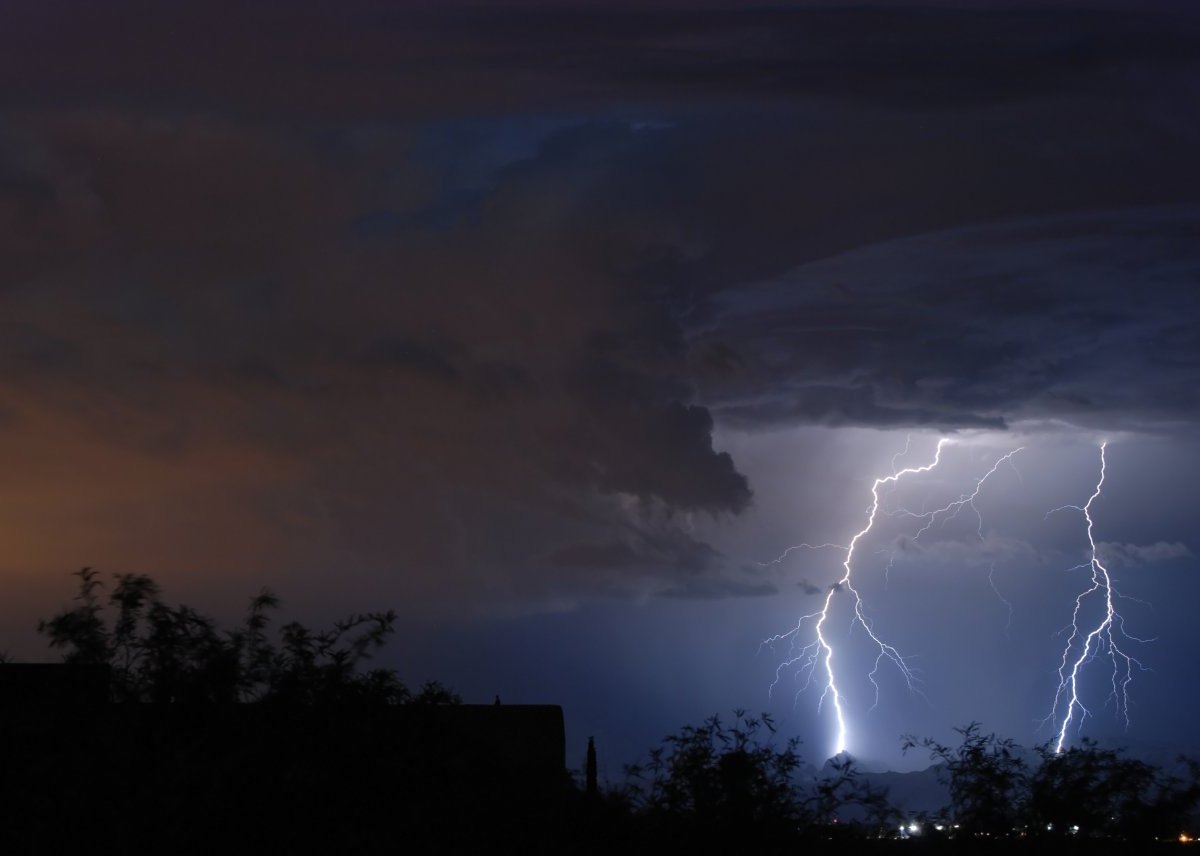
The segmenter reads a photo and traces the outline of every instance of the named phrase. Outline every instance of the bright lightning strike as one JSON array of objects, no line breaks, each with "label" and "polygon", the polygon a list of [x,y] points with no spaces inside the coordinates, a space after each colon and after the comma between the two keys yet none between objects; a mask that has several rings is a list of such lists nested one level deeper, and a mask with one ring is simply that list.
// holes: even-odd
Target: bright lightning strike
[{"label": "bright lightning strike", "polygon": [[[1112,664],[1111,691],[1109,697],[1129,727],[1128,691],[1134,668],[1145,669],[1143,665],[1120,646],[1122,642],[1146,642],[1125,632],[1123,617],[1116,610],[1114,598],[1120,596],[1114,587],[1110,572],[1100,560],[1094,535],[1093,505],[1101,495],[1106,475],[1106,442],[1100,445],[1100,475],[1093,492],[1083,506],[1064,506],[1051,512],[1069,509],[1078,511],[1084,516],[1090,551],[1090,561],[1078,567],[1091,567],[1091,585],[1076,597],[1070,627],[1070,635],[1064,648],[1058,672],[1059,682],[1051,711],[1044,721],[1056,721],[1061,707],[1066,706],[1056,739],[1055,752],[1062,752],[1068,732],[1078,715],[1079,727],[1090,713],[1080,699],[1079,683],[1081,670],[1098,657],[1106,655]],[[1086,603],[1099,601],[1102,607],[1100,620],[1089,630],[1081,623],[1080,614]]]},{"label": "bright lightning strike", "polygon": [[[904,477],[927,473],[940,465],[943,448],[951,441],[943,437],[938,442],[933,460],[925,465],[896,470],[897,460],[908,452],[909,445],[892,459],[893,474],[875,479],[871,488],[872,502],[867,511],[866,523],[845,546],[830,544],[815,545],[803,544],[791,547],[769,564],[776,564],[795,550],[837,547],[845,553],[840,579],[830,586],[820,609],[800,618],[792,630],[765,640],[764,646],[787,641],[791,647],[789,657],[777,668],[772,690],[786,670],[794,667],[805,680],[796,695],[811,686],[818,672],[823,673],[823,686],[818,705],[820,711],[828,698],[832,705],[837,725],[835,754],[846,752],[848,745],[848,730],[843,693],[839,687],[834,661],[835,651],[826,631],[835,595],[845,591],[853,597],[853,625],[860,625],[878,650],[874,665],[867,676],[875,690],[875,705],[879,700],[879,687],[876,677],[885,659],[893,664],[904,679],[910,691],[917,692],[917,680],[909,665],[897,649],[877,635],[864,610],[862,597],[852,582],[855,553],[860,542],[872,529],[880,512],[882,488],[894,486]],[[952,519],[966,506],[976,513],[978,537],[983,541],[982,518],[975,503],[984,484],[999,468],[1022,449],[1016,449],[1000,458],[976,483],[973,491],[940,508],[926,512],[896,511],[891,515],[921,519],[924,524],[913,538],[917,539],[936,523]],[[811,626],[811,640],[801,646],[801,633]]]}]

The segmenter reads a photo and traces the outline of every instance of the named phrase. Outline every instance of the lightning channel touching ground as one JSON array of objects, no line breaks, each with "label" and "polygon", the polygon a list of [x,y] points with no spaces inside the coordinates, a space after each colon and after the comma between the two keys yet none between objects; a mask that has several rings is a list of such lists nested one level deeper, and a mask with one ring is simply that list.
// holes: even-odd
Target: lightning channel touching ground
[{"label": "lightning channel touching ground", "polygon": [[[832,704],[837,726],[835,755],[847,751],[849,738],[843,694],[839,686],[834,662],[835,650],[826,632],[831,609],[836,595],[846,591],[853,597],[853,615],[851,626],[860,625],[878,651],[874,664],[867,676],[875,691],[875,705],[879,700],[879,687],[876,677],[886,659],[897,668],[911,692],[919,692],[917,679],[908,663],[898,650],[878,636],[864,611],[863,599],[852,581],[856,547],[872,529],[881,510],[881,489],[896,485],[902,478],[927,473],[937,467],[948,439],[942,438],[938,442],[933,460],[926,465],[896,469],[897,460],[908,452],[908,445],[892,459],[892,474],[875,479],[871,488],[872,501],[867,511],[866,525],[844,546],[829,544],[816,545],[802,544],[791,547],[769,564],[776,564],[795,550],[836,547],[845,553],[842,576],[827,591],[820,609],[800,618],[792,630],[766,639],[762,645],[773,646],[786,641],[789,646],[788,658],[777,668],[771,691],[784,675],[791,670],[804,681],[797,691],[797,697],[816,681],[823,684],[818,706],[821,711],[827,699]],[[1021,449],[1016,449],[997,460],[990,470],[976,481],[973,491],[934,511],[914,512],[902,509],[884,514],[920,519],[923,524],[915,536],[914,541],[936,524],[953,518],[967,505],[976,513],[978,536],[983,541],[982,518],[975,503],[985,482]]]},{"label": "lightning channel touching ground", "polygon": [[[1049,514],[1069,509],[1080,512],[1084,516],[1091,558],[1076,568],[1091,568],[1091,584],[1076,597],[1071,622],[1068,627],[1070,634],[1064,647],[1058,671],[1059,680],[1051,711],[1043,722],[1056,722],[1062,708],[1062,720],[1057,729],[1055,752],[1062,752],[1072,725],[1078,717],[1079,728],[1091,713],[1080,699],[1080,672],[1091,662],[1104,655],[1112,662],[1111,691],[1108,697],[1128,727],[1130,721],[1128,689],[1135,668],[1145,670],[1144,666],[1121,647],[1123,642],[1147,642],[1126,632],[1123,618],[1116,609],[1114,599],[1121,596],[1114,586],[1110,573],[1100,559],[1094,535],[1093,505],[1101,495],[1106,475],[1106,442],[1100,445],[1100,475],[1093,492],[1083,506],[1068,505],[1052,510]],[[1089,628],[1081,622],[1080,614],[1086,605],[1098,601],[1101,607],[1099,621]]]}]

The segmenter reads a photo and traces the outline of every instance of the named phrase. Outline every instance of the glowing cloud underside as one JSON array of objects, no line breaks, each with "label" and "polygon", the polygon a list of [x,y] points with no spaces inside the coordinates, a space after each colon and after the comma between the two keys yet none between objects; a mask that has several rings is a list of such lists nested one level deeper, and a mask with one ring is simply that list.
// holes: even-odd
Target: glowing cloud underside
[{"label": "glowing cloud underside", "polygon": [[[803,544],[788,548],[774,563],[778,563],[795,550],[834,548],[845,552],[841,578],[830,587],[819,610],[801,617],[793,629],[765,640],[764,645],[773,645],[786,641],[789,646],[789,656],[777,669],[772,691],[787,671],[793,670],[804,679],[797,696],[818,680],[823,685],[818,704],[819,711],[828,699],[833,706],[837,727],[835,755],[847,751],[849,738],[843,694],[839,687],[835,662],[835,649],[825,631],[835,597],[844,591],[853,598],[853,623],[861,626],[878,650],[874,664],[867,677],[875,689],[875,705],[879,700],[879,686],[875,678],[885,659],[895,666],[912,692],[919,692],[913,671],[899,651],[879,636],[864,613],[863,600],[852,580],[856,548],[872,529],[880,512],[882,488],[894,485],[903,478],[927,473],[939,465],[943,450],[950,441],[944,438],[938,442],[933,460],[926,465],[896,470],[896,460],[908,452],[908,447],[893,458],[893,474],[875,479],[871,489],[872,499],[865,526],[854,535],[847,545],[824,544],[815,546]],[[968,505],[974,511],[978,520],[977,532],[982,540],[982,523],[975,501],[987,479],[1022,449],[1016,449],[1000,458],[975,484],[973,491],[942,507],[928,512],[914,512],[903,509],[887,513],[891,516],[914,518],[923,522],[913,538],[917,539],[934,525],[952,518]]]},{"label": "glowing cloud underside", "polygon": [[[1143,665],[1120,646],[1124,642],[1146,642],[1125,632],[1124,620],[1116,609],[1115,599],[1121,596],[1115,589],[1109,571],[1100,560],[1094,535],[1093,505],[1101,495],[1106,475],[1106,442],[1100,445],[1100,475],[1093,492],[1084,506],[1064,506],[1049,513],[1070,509],[1080,512],[1084,516],[1090,551],[1090,561],[1075,567],[1091,569],[1091,584],[1076,597],[1070,625],[1066,628],[1070,633],[1063,651],[1058,673],[1059,680],[1051,711],[1044,722],[1057,722],[1061,711],[1062,719],[1057,731],[1055,751],[1062,752],[1070,729],[1077,717],[1081,729],[1084,719],[1091,714],[1080,699],[1080,672],[1098,657],[1106,657],[1112,664],[1110,699],[1128,728],[1129,722],[1128,686],[1132,680],[1134,668],[1145,669]],[[1090,626],[1081,619],[1081,611],[1093,602],[1100,605],[1100,619]]]}]

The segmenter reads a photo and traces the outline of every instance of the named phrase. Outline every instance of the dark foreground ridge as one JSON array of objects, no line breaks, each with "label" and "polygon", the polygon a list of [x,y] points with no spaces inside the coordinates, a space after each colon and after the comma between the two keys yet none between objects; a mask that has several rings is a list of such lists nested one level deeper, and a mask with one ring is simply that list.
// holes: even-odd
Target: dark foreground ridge
[{"label": "dark foreground ridge", "polygon": [[65,661],[55,665],[0,663],[0,855],[97,849],[139,852],[363,852],[393,849],[433,852],[610,853],[620,850],[702,853],[983,852],[1121,853],[1178,850],[1199,829],[1200,761],[1184,758],[1161,768],[1087,741],[1063,753],[1023,748],[972,723],[960,729],[958,746],[907,736],[903,746],[929,755],[943,798],[922,801],[899,779],[874,778],[847,755],[831,759],[819,770],[804,764],[797,741],[779,736],[769,715],[715,716],[667,736],[617,784],[597,782],[594,747],[589,740],[586,771],[568,772],[563,710],[548,705],[464,705],[453,690],[433,680],[411,691],[393,670],[365,667],[371,652],[384,644],[397,618],[392,611],[353,615],[322,631],[291,621],[272,631],[279,600],[267,591],[253,597],[243,622],[228,630],[186,606],[169,604],[147,575],[115,575],[111,589],[85,567],[74,604],[38,626]]},{"label": "dark foreground ridge", "polygon": [[[112,702],[109,667],[95,664],[0,664],[2,852],[58,852],[71,848],[117,845],[121,849],[315,851],[355,852],[388,848],[465,853],[487,847],[524,852],[607,853],[627,848],[699,853],[977,853],[1127,853],[1134,843],[1127,839],[945,834],[938,817],[904,818],[854,772],[851,758],[830,761],[807,802],[795,803],[795,791],[778,789],[798,771],[798,757],[766,748],[743,724],[719,725],[715,718],[663,741],[670,751],[659,753],[623,787],[601,792],[589,774],[581,785],[567,772],[563,710],[554,705],[437,705]],[[1180,852],[1181,843],[1145,838],[1136,842],[1136,852]],[[974,729],[966,729],[966,754],[992,745]],[[998,783],[977,777],[971,785],[986,789]],[[977,792],[959,806],[966,807],[987,797]],[[979,773],[999,769],[980,758]]]},{"label": "dark foreground ridge", "polygon": [[425,832],[447,845],[464,844],[494,835],[538,840],[549,818],[563,815],[571,789],[565,766],[563,710],[554,705],[357,705],[108,703],[108,670],[105,666],[0,664],[0,731],[4,745],[0,792],[9,834],[43,846],[73,842],[197,842],[218,839],[273,848],[283,843],[339,842],[343,846],[368,846]]}]

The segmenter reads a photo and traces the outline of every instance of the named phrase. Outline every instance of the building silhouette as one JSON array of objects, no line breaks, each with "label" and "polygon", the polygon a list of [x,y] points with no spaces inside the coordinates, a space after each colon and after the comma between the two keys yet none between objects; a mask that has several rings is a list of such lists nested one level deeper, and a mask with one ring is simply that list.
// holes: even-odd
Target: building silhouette
[{"label": "building silhouette", "polygon": [[573,790],[565,765],[565,734],[562,708],[552,705],[305,705],[277,703],[183,704],[110,703],[107,666],[0,664],[0,804],[7,819],[3,833],[12,843],[41,850],[88,841],[131,842],[237,842],[259,846],[306,846],[323,840],[339,847],[374,846],[382,840],[428,840],[451,848],[519,837],[532,843],[556,838]]}]

